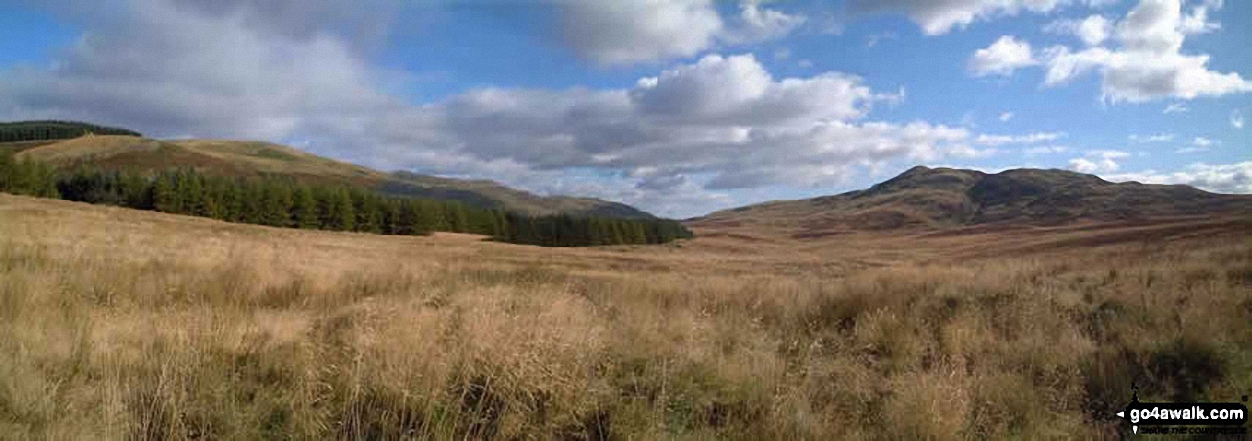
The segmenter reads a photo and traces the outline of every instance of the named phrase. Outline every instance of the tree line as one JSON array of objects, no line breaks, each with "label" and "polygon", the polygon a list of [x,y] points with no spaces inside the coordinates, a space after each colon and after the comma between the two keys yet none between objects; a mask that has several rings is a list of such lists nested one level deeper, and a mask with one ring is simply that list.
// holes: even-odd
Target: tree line
[{"label": "tree line", "polygon": [[126,129],[101,126],[87,123],[68,121],[50,121],[28,121],[0,123],[0,142],[35,141],[69,139],[76,138],[91,133],[101,135],[119,135],[140,137],[140,133]]},{"label": "tree line", "polygon": [[563,215],[533,216],[499,210],[470,207],[458,202],[387,197],[360,188],[303,185],[289,179],[273,178],[244,179],[209,176],[187,169],[148,174],[129,171],[108,171],[84,166],[67,172],[59,172],[45,164],[29,160],[17,160],[10,154],[0,154],[0,191],[15,194],[68,200],[206,217],[231,222],[283,227],[396,235],[422,235],[438,231],[487,235],[497,241],[531,245],[569,247],[626,244],[658,244],[693,235],[677,221],[662,219],[641,220]]}]

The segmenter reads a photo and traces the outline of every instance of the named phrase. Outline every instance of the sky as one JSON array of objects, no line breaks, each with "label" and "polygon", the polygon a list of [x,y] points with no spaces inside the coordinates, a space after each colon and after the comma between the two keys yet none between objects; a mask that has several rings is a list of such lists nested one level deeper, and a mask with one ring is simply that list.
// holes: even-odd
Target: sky
[{"label": "sky", "polygon": [[1252,2],[1211,0],[906,0],[787,1],[627,0],[600,1],[452,0],[0,0],[0,120],[65,119],[126,127],[152,137],[267,140],[379,169],[491,180],[543,194],[588,196],[623,202],[665,216],[683,218],[768,200],[808,198],[867,187],[917,165],[971,168],[991,173],[1018,167],[1059,168],[1095,174],[1112,181],[1191,185],[1221,193],[1252,193],[1252,146],[1244,120],[1252,111]]}]

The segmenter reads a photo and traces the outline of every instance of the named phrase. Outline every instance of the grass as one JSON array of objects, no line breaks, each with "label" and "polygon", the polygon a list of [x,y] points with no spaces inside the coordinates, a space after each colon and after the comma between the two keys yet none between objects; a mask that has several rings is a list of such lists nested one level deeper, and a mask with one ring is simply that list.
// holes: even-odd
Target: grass
[{"label": "grass", "polygon": [[940,245],[908,244],[852,237],[837,251],[760,246],[747,253],[732,239],[697,239],[675,247],[545,249],[480,242],[469,236],[389,237],[273,229],[176,216],[0,195],[0,439],[796,439],[1119,438],[1128,429],[1112,415],[1130,399],[1131,380],[1141,386],[1141,399],[1236,401],[1252,389],[1252,245],[1246,236],[1056,249],[996,259],[971,258],[940,263]]}]

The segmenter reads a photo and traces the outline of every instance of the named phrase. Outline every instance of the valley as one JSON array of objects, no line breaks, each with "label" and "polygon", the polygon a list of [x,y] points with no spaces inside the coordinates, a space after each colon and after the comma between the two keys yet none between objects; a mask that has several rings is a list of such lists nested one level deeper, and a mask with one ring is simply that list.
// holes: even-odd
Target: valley
[{"label": "valley", "polygon": [[0,377],[3,432],[39,438],[303,438],[826,439],[1116,437],[1122,423],[1107,410],[1125,405],[1134,380],[1145,400],[1230,399],[1249,390],[1252,295],[1252,240],[1246,215],[1154,221],[883,232],[875,229],[814,238],[693,221],[696,237],[666,245],[550,248],[483,242],[481,236],[442,233],[413,237],[298,230],[226,223],[208,219],[0,194]]}]

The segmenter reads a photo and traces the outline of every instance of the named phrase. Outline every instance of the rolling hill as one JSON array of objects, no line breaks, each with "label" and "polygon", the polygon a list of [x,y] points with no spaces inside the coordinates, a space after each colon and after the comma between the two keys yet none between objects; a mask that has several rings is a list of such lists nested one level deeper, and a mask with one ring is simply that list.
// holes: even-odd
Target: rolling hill
[{"label": "rolling hill", "polygon": [[1233,215],[1252,215],[1252,196],[1216,194],[1181,185],[1151,185],[1134,182],[1112,183],[1095,176],[1062,170],[1016,169],[993,174],[972,170],[919,167],[867,189],[805,200],[768,202],[714,213],[688,221],[694,227],[744,229],[772,229],[785,231],[797,238],[826,236],[855,231],[920,231],[965,228],[995,229],[1068,225],[1097,222],[1142,223],[1156,220]]},{"label": "rolling hill", "polygon": [[289,177],[304,184],[360,186],[391,196],[460,201],[481,208],[496,208],[533,215],[568,214],[640,219],[654,216],[624,204],[596,199],[559,196],[542,196],[483,180],[463,180],[420,175],[406,172],[389,173],[322,157],[278,144],[262,142],[213,140],[159,140],[129,136],[104,136],[92,135],[66,140],[0,144],[0,149],[17,150],[17,156],[65,167],[88,164],[109,169],[135,169],[153,171],[174,168],[192,168],[209,175],[236,177],[267,176]]}]

